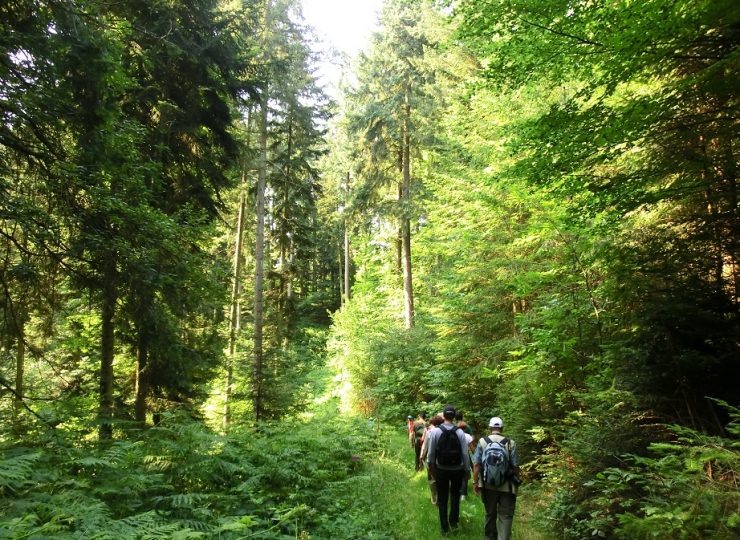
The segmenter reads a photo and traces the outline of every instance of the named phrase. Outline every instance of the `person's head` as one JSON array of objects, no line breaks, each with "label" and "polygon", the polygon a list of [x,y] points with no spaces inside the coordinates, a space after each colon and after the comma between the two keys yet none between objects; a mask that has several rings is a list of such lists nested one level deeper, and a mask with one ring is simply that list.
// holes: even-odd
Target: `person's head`
[{"label": "person's head", "polygon": [[503,430],[503,420],[499,417],[492,417],[489,422],[489,428],[490,428],[492,432],[502,432]]},{"label": "person's head", "polygon": [[444,419],[443,416],[439,415],[434,415],[430,420],[430,424],[436,427],[437,427],[443,423],[444,423]]},{"label": "person's head", "polygon": [[456,413],[456,411],[454,407],[450,405],[447,405],[443,410],[443,416],[446,421],[450,421],[454,420]]},{"label": "person's head", "polygon": [[423,420],[427,419],[426,418],[426,413],[422,412],[419,412],[418,415],[419,418]]},{"label": "person's head", "polygon": [[455,416],[455,420],[458,422],[462,422],[463,420],[463,414],[461,411],[457,410]]},{"label": "person's head", "polygon": [[407,420],[413,420],[413,416],[409,415],[407,416]]}]

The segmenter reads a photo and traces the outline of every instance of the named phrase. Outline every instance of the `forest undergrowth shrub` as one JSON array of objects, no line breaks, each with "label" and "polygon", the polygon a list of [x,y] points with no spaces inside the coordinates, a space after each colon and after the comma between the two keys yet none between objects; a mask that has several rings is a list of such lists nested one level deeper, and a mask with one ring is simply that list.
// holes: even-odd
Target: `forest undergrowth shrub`
[{"label": "forest undergrowth shrub", "polygon": [[[666,426],[673,439],[668,442],[652,442],[643,452],[626,454],[618,458],[618,464],[595,471],[584,466],[570,468],[573,478],[562,478],[555,484],[561,487],[553,497],[545,517],[556,524],[566,538],[602,537],[632,539],[687,539],[702,538],[725,539],[736,538],[740,532],[740,491],[738,487],[738,469],[740,465],[740,410],[723,403],[732,418],[725,437],[707,435],[683,426]],[[560,460],[567,459],[566,453],[553,456]]]},{"label": "forest undergrowth shrub", "polygon": [[[0,447],[0,538],[260,538],[360,538],[362,530],[368,530],[368,518],[359,504],[374,497],[372,483],[363,472],[377,448],[366,421],[340,421],[334,416],[321,415],[309,421],[294,419],[280,423],[236,426],[228,436],[217,435],[202,424],[179,414],[167,415],[161,424],[134,437],[101,446],[67,442],[59,434],[18,446]],[[353,497],[346,497],[356,476],[359,488]]]}]

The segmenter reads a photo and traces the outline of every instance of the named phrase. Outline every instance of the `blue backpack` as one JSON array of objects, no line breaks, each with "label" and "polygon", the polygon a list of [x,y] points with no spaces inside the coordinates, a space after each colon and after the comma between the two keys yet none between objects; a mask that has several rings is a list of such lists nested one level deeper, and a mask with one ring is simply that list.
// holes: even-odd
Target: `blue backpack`
[{"label": "blue backpack", "polygon": [[487,436],[482,439],[487,443],[482,455],[483,477],[483,481],[485,485],[496,487],[500,487],[510,480],[510,467],[511,463],[510,448],[510,441],[507,437],[499,441],[494,441]]}]

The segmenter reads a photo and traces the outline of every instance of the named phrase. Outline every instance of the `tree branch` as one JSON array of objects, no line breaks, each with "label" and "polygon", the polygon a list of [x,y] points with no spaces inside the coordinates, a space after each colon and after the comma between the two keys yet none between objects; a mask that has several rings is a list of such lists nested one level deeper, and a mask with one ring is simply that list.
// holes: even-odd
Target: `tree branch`
[{"label": "tree branch", "polygon": [[539,28],[560,36],[575,40],[580,43],[585,44],[591,45],[599,47],[604,47],[604,45],[600,43],[555,29],[523,18],[524,17],[519,17],[520,20],[526,24]]}]

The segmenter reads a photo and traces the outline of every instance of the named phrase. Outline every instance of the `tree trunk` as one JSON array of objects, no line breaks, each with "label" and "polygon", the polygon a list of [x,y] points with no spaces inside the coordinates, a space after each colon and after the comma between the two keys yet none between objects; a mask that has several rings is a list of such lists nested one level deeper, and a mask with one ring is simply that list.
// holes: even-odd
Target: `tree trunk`
[{"label": "tree trunk", "polygon": [[[229,323],[229,350],[227,362],[227,377],[225,395],[223,426],[224,431],[228,430],[231,417],[230,405],[233,382],[234,357],[236,353],[236,339],[240,324],[239,317],[239,298],[242,257],[244,218],[246,202],[245,194],[243,192],[240,197],[236,227],[235,250],[233,262],[233,273]],[[242,186],[245,186],[246,174],[246,164],[242,172]]]},{"label": "tree trunk", "polygon": [[398,163],[398,170],[402,178],[397,187],[397,197],[400,214],[400,221],[396,241],[396,270],[399,275],[403,275],[403,229],[404,201],[403,182],[404,164],[403,137],[402,135],[401,148],[399,148]]},{"label": "tree trunk", "polygon": [[23,408],[24,386],[25,356],[25,326],[23,321],[15,321],[18,327],[17,331],[18,347],[16,353],[15,396],[13,402],[13,430],[16,435],[22,433],[20,415]]},{"label": "tree trunk", "polygon": [[344,232],[344,297],[346,302],[351,301],[351,289],[350,274],[351,266],[350,243],[347,221],[345,217]]},{"label": "tree trunk", "polygon": [[403,134],[403,160],[402,205],[401,211],[402,219],[403,278],[404,296],[404,316],[406,329],[411,329],[414,325],[414,304],[412,280],[411,240],[410,223],[411,204],[410,193],[410,106],[407,93],[405,100]]},{"label": "tree trunk", "polygon": [[[266,79],[262,86],[262,90],[260,106],[259,165],[255,204],[256,216],[255,255],[254,312],[253,391],[252,397],[253,405],[253,413],[255,421],[259,421],[262,415],[263,353],[263,311],[264,303],[263,294],[264,272],[265,238],[265,202],[267,155],[269,87]],[[267,39],[269,22],[270,0],[264,0],[263,9],[263,56],[266,66],[269,59],[267,53]]]},{"label": "tree trunk", "polygon": [[148,353],[147,341],[144,328],[140,327],[138,330],[137,345],[137,362],[135,388],[135,419],[143,428],[146,424],[147,406],[147,399],[149,391]]},{"label": "tree trunk", "polygon": [[[339,287],[340,301],[340,305],[344,305],[346,300],[345,281],[343,275],[343,265],[344,267],[343,258],[343,254],[340,248],[338,255],[338,277]],[[334,289],[334,286],[331,288]]]},{"label": "tree trunk", "polygon": [[[348,220],[345,214],[344,225],[344,298],[347,303],[351,300],[351,283],[350,279],[351,269],[351,255],[350,251],[349,226]],[[350,175],[348,171],[346,178],[345,189],[345,209],[348,202],[346,202],[349,198],[349,191]]]},{"label": "tree trunk", "polygon": [[113,368],[114,346],[114,319],[117,297],[115,287],[116,273],[114,260],[107,262],[104,274],[103,293],[101,315],[101,352],[99,381],[100,385],[99,396],[99,410],[98,414],[99,428],[99,436],[100,440],[112,438],[113,402]]},{"label": "tree trunk", "polygon": [[[262,412],[262,383],[263,361],[263,292],[265,237],[265,202],[267,151],[268,91],[268,86],[266,82],[263,87],[259,144],[260,151],[258,180],[256,196],[256,221],[255,248],[254,320],[253,404],[255,420],[259,420]],[[267,11],[269,2],[265,1],[265,10]]]}]

